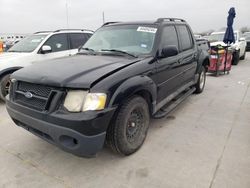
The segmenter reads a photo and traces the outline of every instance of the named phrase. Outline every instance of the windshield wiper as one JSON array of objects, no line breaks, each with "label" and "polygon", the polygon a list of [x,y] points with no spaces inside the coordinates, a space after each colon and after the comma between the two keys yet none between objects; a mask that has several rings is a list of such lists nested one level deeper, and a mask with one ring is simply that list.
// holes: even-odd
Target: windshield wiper
[{"label": "windshield wiper", "polygon": [[122,54],[128,55],[136,58],[137,56],[133,54],[129,53],[125,51],[114,49],[103,49],[100,51],[112,52],[116,52]]},{"label": "windshield wiper", "polygon": [[80,53],[82,53],[81,50],[86,50],[84,51],[92,52],[90,53],[95,55],[96,53],[96,51],[90,48],[80,48],[79,54]]},{"label": "windshield wiper", "polygon": [[22,51],[11,50],[6,51],[9,52],[20,52]]},{"label": "windshield wiper", "polygon": [[81,50],[92,51],[90,52],[94,52],[96,51],[90,48],[81,48]]}]

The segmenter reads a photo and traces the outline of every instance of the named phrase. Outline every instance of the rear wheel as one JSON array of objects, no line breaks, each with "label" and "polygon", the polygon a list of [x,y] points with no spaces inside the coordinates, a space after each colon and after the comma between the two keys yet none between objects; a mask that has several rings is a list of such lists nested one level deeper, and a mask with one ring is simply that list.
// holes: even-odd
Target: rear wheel
[{"label": "rear wheel", "polygon": [[6,74],[8,75],[3,76],[0,81],[0,100],[1,98],[4,102],[6,100],[5,97],[9,94],[9,90],[11,81],[10,80],[10,74]]},{"label": "rear wheel", "polygon": [[202,93],[204,89],[206,80],[206,70],[204,66],[202,66],[201,71],[199,74],[199,77],[197,82],[195,86],[196,90],[195,89],[195,93]]},{"label": "rear wheel", "polygon": [[128,155],[132,154],[138,150],[143,144],[146,137],[149,125],[149,121],[150,119],[148,105],[146,101],[142,97],[138,96],[134,96],[126,101],[120,108],[117,113],[114,120],[111,124],[108,129],[107,136],[107,143],[114,151],[119,153],[123,155]]}]

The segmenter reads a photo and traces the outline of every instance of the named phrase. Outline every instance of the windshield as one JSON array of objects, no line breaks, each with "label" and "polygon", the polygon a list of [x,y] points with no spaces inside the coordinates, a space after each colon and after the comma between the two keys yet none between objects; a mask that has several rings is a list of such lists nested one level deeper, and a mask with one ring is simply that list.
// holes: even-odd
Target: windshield
[{"label": "windshield", "polygon": [[44,39],[47,35],[33,35],[29,36],[25,38],[17,43],[12,47],[7,51],[9,52],[30,52],[34,51],[37,47]]},{"label": "windshield", "polygon": [[147,54],[151,52],[153,47],[156,31],[157,33],[157,28],[156,28],[152,26],[146,27],[148,26],[130,25],[124,25],[122,26],[114,26],[104,27],[98,30],[87,42],[83,47],[84,48],[92,49],[96,52],[102,52],[112,50],[116,50],[117,52],[117,50],[137,55],[142,54]]},{"label": "windshield", "polygon": [[[225,33],[220,33],[216,34],[211,34],[209,37],[209,41],[212,42],[219,42],[223,41]],[[235,41],[237,40],[237,33],[234,33]]]}]

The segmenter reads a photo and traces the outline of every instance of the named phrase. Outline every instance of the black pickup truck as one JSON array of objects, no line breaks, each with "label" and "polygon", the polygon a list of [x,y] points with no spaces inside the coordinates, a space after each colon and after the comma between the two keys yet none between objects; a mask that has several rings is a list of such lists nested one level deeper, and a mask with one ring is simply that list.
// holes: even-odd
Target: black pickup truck
[{"label": "black pickup truck", "polygon": [[162,118],[193,92],[200,93],[204,90],[206,75],[206,68],[209,63],[208,51],[198,47],[190,28],[185,20],[172,18],[161,18],[156,21],[147,22],[107,23],[97,30],[85,45],[80,49],[78,55],[44,62],[19,70],[12,75],[10,93],[7,97],[7,109],[10,116],[17,125],[27,130],[64,150],[79,156],[91,157],[101,150],[105,142],[115,151],[123,155],[129,155],[135,152],[142,146],[147,134],[150,118]]}]

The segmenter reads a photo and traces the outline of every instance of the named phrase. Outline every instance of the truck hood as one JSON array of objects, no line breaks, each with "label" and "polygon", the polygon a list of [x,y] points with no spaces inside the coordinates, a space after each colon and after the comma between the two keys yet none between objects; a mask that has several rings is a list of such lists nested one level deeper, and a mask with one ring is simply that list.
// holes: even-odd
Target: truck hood
[{"label": "truck hood", "polygon": [[31,66],[29,66],[14,73],[11,77],[15,79],[33,83],[53,86],[58,87],[76,88],[80,88],[89,89],[96,83],[102,79],[115,72],[129,65],[141,60],[141,58],[131,58],[120,56],[106,56],[78,55],[73,56],[44,62],[40,62]]}]

